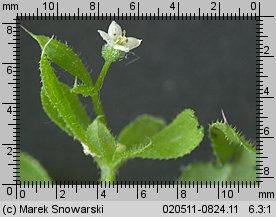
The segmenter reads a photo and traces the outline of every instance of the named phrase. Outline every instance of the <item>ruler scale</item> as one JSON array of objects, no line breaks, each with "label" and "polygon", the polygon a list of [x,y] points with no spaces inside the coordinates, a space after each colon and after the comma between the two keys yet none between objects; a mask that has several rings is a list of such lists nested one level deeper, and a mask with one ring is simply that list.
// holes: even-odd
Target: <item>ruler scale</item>
[{"label": "ruler scale", "polygon": [[[276,89],[275,85],[276,77],[274,73],[276,67],[275,54],[276,45],[275,16],[276,3],[271,0],[267,1],[245,1],[239,2],[217,1],[139,1],[123,0],[114,2],[102,1],[90,1],[68,2],[64,0],[58,1],[20,1],[5,1],[0,4],[1,16],[1,54],[0,58],[1,76],[0,82],[1,88],[1,131],[0,163],[1,178],[0,195],[1,215],[30,215],[26,207],[40,207],[41,212],[35,214],[40,215],[51,216],[56,214],[72,216],[83,216],[87,215],[108,216],[112,215],[129,216],[139,216],[143,215],[156,216],[163,216],[171,214],[188,214],[194,216],[212,215],[214,214],[227,215],[231,214],[248,216],[259,214],[274,216],[276,212],[275,191],[275,175],[276,171],[274,154],[276,154],[275,138],[276,130],[276,105],[274,93]],[[21,21],[59,21],[92,20],[96,21],[111,20],[136,20],[140,22],[149,20],[161,22],[167,20],[178,22],[182,22],[194,20],[223,21],[234,22],[238,20],[254,20],[256,25],[255,38],[255,58],[256,92],[255,111],[256,135],[255,139],[258,152],[256,159],[256,176],[259,181],[251,182],[238,181],[234,182],[222,182],[218,181],[210,182],[152,181],[119,181],[106,183],[97,181],[78,181],[70,180],[63,182],[22,182],[16,181],[20,175],[20,161],[16,156],[20,152],[21,134],[21,95],[20,91],[22,75],[21,68]],[[266,94],[268,89],[271,94]]]}]

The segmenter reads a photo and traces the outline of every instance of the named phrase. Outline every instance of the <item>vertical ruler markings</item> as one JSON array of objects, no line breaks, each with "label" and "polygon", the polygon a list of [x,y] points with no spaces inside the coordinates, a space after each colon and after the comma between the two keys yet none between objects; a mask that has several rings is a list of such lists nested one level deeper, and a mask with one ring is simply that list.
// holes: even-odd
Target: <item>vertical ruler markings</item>
[{"label": "vertical ruler markings", "polygon": [[[207,20],[256,20],[256,137],[258,153],[256,161],[256,174],[262,183],[269,179],[274,179],[274,174],[270,175],[271,166],[265,161],[270,157],[264,154],[265,148],[264,143],[267,141],[275,144],[273,133],[265,124],[267,119],[272,118],[266,115],[264,102],[275,98],[265,92],[267,86],[264,85],[269,77],[268,73],[264,69],[264,65],[267,59],[274,59],[274,55],[269,52],[270,46],[265,44],[265,40],[270,37],[265,34],[265,21],[269,19],[274,19],[274,16],[266,15],[261,14],[261,2],[249,1],[251,8],[249,11],[238,5],[234,10],[226,12],[224,6],[227,2],[219,1],[214,1],[207,7],[197,7],[196,10],[186,11],[186,7],[185,2],[175,2],[174,7],[168,7],[172,4],[167,5],[166,10],[162,7],[158,5],[150,12],[146,11],[146,3],[138,1],[129,2],[125,5],[120,6],[116,6],[114,11],[110,12],[105,9],[107,3],[103,2],[89,2],[89,10],[80,3],[76,6],[67,10],[65,2],[51,1],[38,5],[37,4],[27,10],[20,9],[21,4],[2,4],[2,8],[9,9],[12,13],[11,18],[7,22],[3,22],[2,26],[6,31],[11,32],[11,36],[6,43],[12,51],[12,58],[2,62],[2,68],[12,75],[12,79],[6,83],[12,88],[12,96],[7,100],[1,103],[6,109],[11,111],[12,118],[7,125],[12,128],[12,140],[2,143],[3,150],[8,151],[8,160],[7,165],[11,168],[12,172],[9,182],[1,183],[4,193],[13,198],[23,200],[41,199],[50,200],[76,199],[77,196],[80,199],[87,198],[87,195],[93,195],[93,200],[115,200],[119,198],[121,193],[123,199],[136,200],[147,200],[157,198],[165,192],[169,200],[194,199],[191,195],[196,195],[196,198],[207,198],[202,195],[206,188],[211,192],[213,196],[209,195],[213,200],[224,200],[231,199],[236,200],[239,198],[246,199],[248,195],[254,196],[249,199],[274,199],[274,193],[268,191],[257,194],[253,194],[260,188],[259,182],[190,182],[186,183],[172,182],[117,182],[113,183],[85,182],[76,182],[70,181],[62,183],[60,182],[30,182],[18,183],[16,180],[20,173],[20,160],[17,156],[20,150],[20,20],[110,20],[114,19],[125,20],[194,20],[198,19]],[[124,9],[127,5],[128,11]],[[37,196],[39,192],[39,199]]]}]

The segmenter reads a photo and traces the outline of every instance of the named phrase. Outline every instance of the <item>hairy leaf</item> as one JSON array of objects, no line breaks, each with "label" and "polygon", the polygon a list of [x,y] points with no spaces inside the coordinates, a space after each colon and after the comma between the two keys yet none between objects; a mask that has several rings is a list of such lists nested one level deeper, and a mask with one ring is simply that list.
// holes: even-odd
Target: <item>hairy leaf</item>
[{"label": "hairy leaf", "polygon": [[232,161],[236,160],[234,159],[240,157],[241,149],[252,150],[250,151],[255,151],[255,150],[252,145],[231,126],[228,123],[216,122],[209,126],[209,136],[215,153],[217,158],[218,162],[222,164]]},{"label": "hairy leaf", "polygon": [[136,157],[142,152],[148,148],[152,144],[138,144],[130,146],[127,146],[123,144],[119,143],[117,143],[116,148],[116,150],[113,157],[113,163],[114,167],[118,167],[120,166],[128,160]]},{"label": "hairy leaf", "polygon": [[24,181],[52,181],[47,172],[39,162],[35,159],[29,155],[25,153],[20,152],[19,157],[18,155],[20,162],[20,167],[19,180],[23,182]]},{"label": "hairy leaf", "polygon": [[183,171],[179,181],[257,181],[256,176],[255,162],[256,156],[255,152],[244,150],[242,150],[240,154],[241,158],[234,162],[230,163],[226,163],[223,165],[216,163],[218,162],[195,163],[188,166]]},{"label": "hairy leaf", "polygon": [[[83,129],[87,128],[90,122],[90,120],[86,112],[78,98],[78,96],[70,92],[70,87],[60,82],[60,86],[62,90],[62,92],[64,96],[69,102],[80,124],[82,125]],[[73,137],[74,137],[74,135],[71,131],[69,127],[67,125],[59,112],[54,105],[50,100],[46,94],[44,89],[42,86],[41,91],[41,97],[42,105],[44,110],[52,121],[53,121],[62,129],[68,134]]]},{"label": "hairy leaf", "polygon": [[74,135],[71,131],[70,129],[66,124],[63,119],[60,115],[58,111],[54,106],[53,104],[45,93],[45,91],[43,87],[41,89],[41,99],[43,108],[46,113],[50,119],[54,122],[63,130],[69,135],[73,137],[74,137]]},{"label": "hairy leaf", "polygon": [[186,109],[177,116],[174,121],[159,132],[151,137],[149,142],[150,146],[143,151],[138,154],[137,153],[137,157],[154,159],[171,159],[181,157],[189,153],[197,147],[202,140],[204,135],[203,132],[203,127],[200,127],[197,119],[195,116],[193,111],[189,109]]},{"label": "hairy leaf", "polygon": [[49,115],[50,118],[55,117],[57,113],[63,120],[65,124],[67,129],[63,129],[67,132],[71,132],[74,136],[76,138],[80,141],[85,141],[85,134],[87,122],[89,122],[89,118],[85,116],[85,112],[80,103],[74,94],[70,92],[70,88],[58,81],[58,80],[51,66],[46,57],[44,52],[42,52],[40,63],[41,78],[43,85],[44,92],[43,94],[48,97],[49,100],[55,109],[54,113]]},{"label": "hairy leaf", "polygon": [[150,140],[149,138],[164,128],[165,124],[165,120],[149,115],[142,115],[138,117],[124,128],[121,132],[118,137],[118,142],[127,146],[128,147],[130,147],[141,144],[148,144]]},{"label": "hairy leaf", "polygon": [[116,141],[115,139],[106,127],[100,120],[96,119],[90,124],[86,132],[86,137],[87,145],[92,153],[93,156],[94,154],[97,161],[100,165],[103,161],[105,164],[110,164],[112,161],[113,157],[116,147]]},{"label": "hairy leaf", "polygon": [[179,180],[186,181],[257,181],[256,176],[256,169],[255,165],[256,157],[256,151],[252,144],[248,141],[239,133],[232,127],[226,123],[217,122],[209,125],[209,130],[210,138],[213,144],[213,148],[216,154],[217,158],[215,162],[197,163],[192,164],[185,168]]},{"label": "hairy leaf", "polygon": [[144,114],[139,116],[133,121],[124,128],[120,133],[118,137],[118,141],[116,150],[114,158],[114,165],[120,165],[129,159],[136,157],[140,153],[150,146],[150,138],[161,130],[165,127],[165,120],[149,115]]},{"label": "hairy leaf", "polygon": [[[78,56],[68,45],[61,42],[55,39],[52,39],[44,51],[49,59],[71,74],[77,77],[81,80],[86,84],[90,86],[92,83],[92,81],[89,73],[84,65],[82,61]],[[46,44],[50,39],[49,37],[44,36],[40,35],[36,35],[30,32],[26,29],[22,27],[25,31],[33,37],[39,44],[42,50],[43,50]]]},{"label": "hairy leaf", "polygon": [[75,84],[71,90],[71,92],[75,93],[76,94],[81,94],[85,97],[92,96],[94,93],[94,89],[91,87],[84,84],[78,85],[80,84]]},{"label": "hairy leaf", "polygon": [[64,98],[66,98],[70,104],[73,111],[82,127],[86,130],[91,121],[87,114],[85,109],[79,99],[77,95],[71,92],[71,90],[69,86],[60,82],[61,88]]}]

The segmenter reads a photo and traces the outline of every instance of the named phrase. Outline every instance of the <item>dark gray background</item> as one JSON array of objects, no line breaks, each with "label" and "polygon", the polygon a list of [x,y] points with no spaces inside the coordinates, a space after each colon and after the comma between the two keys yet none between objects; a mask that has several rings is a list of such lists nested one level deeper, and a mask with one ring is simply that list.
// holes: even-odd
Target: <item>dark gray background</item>
[{"label": "dark gray background", "polygon": [[[205,128],[205,138],[201,145],[188,156],[174,160],[164,161],[135,159],[130,161],[120,169],[117,180],[175,180],[180,174],[180,167],[191,162],[208,160],[213,158],[211,147],[207,135],[208,123],[222,118],[221,109],[223,109],[229,122],[238,127],[248,138],[255,139],[255,21],[165,21],[117,21],[127,32],[127,36],[133,36],[143,39],[141,46],[133,51],[141,58],[130,65],[125,64],[130,60],[125,60],[113,64],[106,78],[101,94],[102,102],[113,134],[117,135],[124,126],[140,114],[146,113],[162,117],[169,122],[181,111],[186,108],[191,108],[195,110],[200,122]],[[21,36],[21,125],[22,149],[31,154],[39,160],[55,180],[99,180],[99,172],[92,158],[84,156],[80,144],[63,132],[53,123],[49,119],[42,109],[40,98],[40,85],[39,68],[40,49],[37,43],[28,35],[22,31]],[[89,67],[94,81],[103,63],[101,56],[101,48],[104,42],[96,31],[99,29],[107,31],[110,21],[22,21],[20,24],[35,34],[54,35],[63,41],[67,41]],[[73,78],[61,71],[58,75],[60,79],[73,85]],[[90,100],[84,100],[89,114],[94,118]]]}]

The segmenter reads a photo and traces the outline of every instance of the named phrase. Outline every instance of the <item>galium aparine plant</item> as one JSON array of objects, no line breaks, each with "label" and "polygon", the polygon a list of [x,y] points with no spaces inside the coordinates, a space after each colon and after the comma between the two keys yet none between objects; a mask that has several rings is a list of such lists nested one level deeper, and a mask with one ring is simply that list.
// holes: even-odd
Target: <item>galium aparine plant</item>
[{"label": "galium aparine plant", "polygon": [[[98,32],[105,42],[102,48],[102,55],[104,63],[97,79],[93,81],[90,74],[77,54],[66,44],[52,37],[33,34],[23,27],[25,31],[37,41],[41,48],[40,71],[42,85],[40,93],[43,109],[52,121],[70,136],[79,141],[85,155],[92,157],[99,166],[102,181],[114,181],[119,168],[129,160],[135,158],[163,160],[179,158],[190,154],[201,142],[204,136],[204,131],[192,109],[183,109],[170,124],[161,118],[145,114],[139,116],[121,130],[118,136],[113,135],[108,124],[100,98],[100,92],[111,65],[121,59],[129,52],[142,44],[142,40],[134,37],[127,37],[126,30],[122,30],[119,24],[112,20],[107,32],[100,30]],[[224,121],[217,121],[209,125],[208,133],[216,159],[211,161],[194,163],[184,167],[179,181],[255,181],[255,162],[256,150],[252,144],[233,127],[227,122],[223,112]],[[29,181],[52,180],[46,171],[35,159],[25,153],[21,153],[21,181]],[[76,78],[72,86],[59,81],[52,64],[54,63]],[[94,120],[90,120],[86,110],[80,101],[79,97],[90,97],[94,108],[95,116]]]}]

